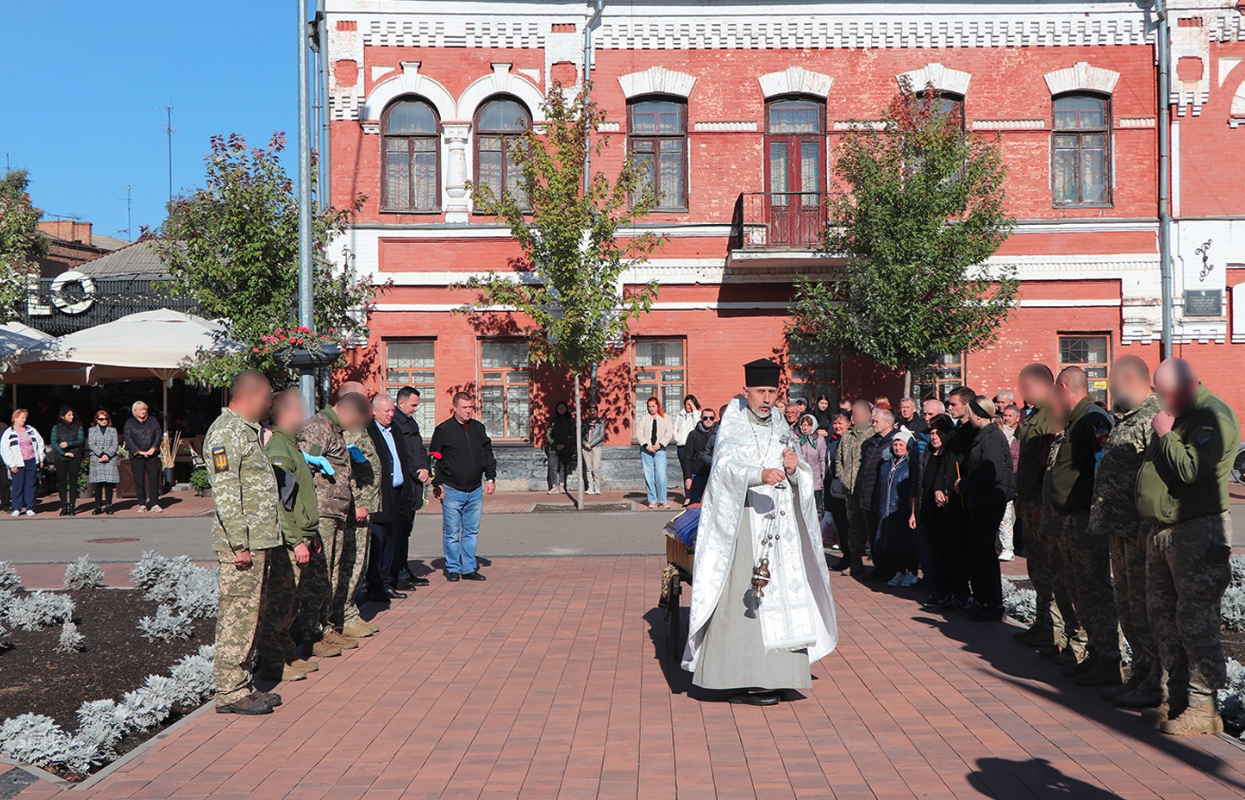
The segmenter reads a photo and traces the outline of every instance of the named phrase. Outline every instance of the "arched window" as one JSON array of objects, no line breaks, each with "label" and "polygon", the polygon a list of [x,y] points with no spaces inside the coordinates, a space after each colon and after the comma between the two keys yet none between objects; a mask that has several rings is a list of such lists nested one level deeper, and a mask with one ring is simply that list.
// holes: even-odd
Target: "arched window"
[{"label": "arched window", "polygon": [[[933,101],[933,111],[941,117],[949,117],[953,123],[963,132],[965,128],[964,96],[956,93],[935,90]],[[918,96],[924,96],[925,92],[918,92]]]},{"label": "arched window", "polygon": [[1109,98],[1095,94],[1066,94],[1053,98],[1054,112],[1052,143],[1052,181],[1053,201],[1055,206],[1100,206],[1110,204],[1110,111]]},{"label": "arched window", "polygon": [[431,105],[423,100],[407,98],[397,100],[385,110],[382,121],[384,157],[382,194],[384,211],[434,211],[440,208],[439,163],[439,145],[440,123]]},{"label": "arched window", "polygon": [[517,199],[522,206],[526,200],[522,171],[514,161],[513,152],[518,145],[519,135],[531,126],[531,116],[527,109],[515,99],[501,97],[488,100],[480,106],[475,116],[476,183],[481,186],[487,186],[495,196],[500,198],[503,193],[508,193]]},{"label": "arched window", "polygon": [[766,108],[766,163],[771,244],[776,246],[805,247],[819,241],[825,225],[825,214],[822,201],[825,188],[825,103],[819,100],[797,97],[770,101]]},{"label": "arched window", "polygon": [[655,196],[654,208],[661,210],[683,210],[687,208],[686,101],[667,98],[650,98],[633,101],[628,106],[628,144],[634,159],[643,176],[641,190],[646,186],[651,188]]}]

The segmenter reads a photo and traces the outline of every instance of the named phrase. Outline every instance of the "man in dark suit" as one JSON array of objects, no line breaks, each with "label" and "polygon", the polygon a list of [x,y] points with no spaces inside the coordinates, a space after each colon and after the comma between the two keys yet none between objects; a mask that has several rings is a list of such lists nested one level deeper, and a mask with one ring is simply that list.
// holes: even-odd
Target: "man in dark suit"
[{"label": "man in dark suit", "polygon": [[430,471],[431,463],[419,426],[414,416],[421,400],[419,391],[412,386],[403,386],[396,395],[393,427],[399,432],[406,443],[406,450],[411,459],[411,473],[418,484],[413,487],[413,502],[408,513],[394,523],[393,533],[396,538],[396,559],[399,569],[399,581],[413,586],[429,585],[426,578],[413,576],[409,569],[409,543],[416,513],[422,508],[424,497],[423,487],[431,482]]},{"label": "man in dark suit", "polygon": [[373,418],[366,428],[381,462],[379,489],[381,500],[378,508],[370,513],[371,550],[368,567],[369,599],[384,602],[408,597],[401,589],[415,587],[399,582],[399,536],[395,526],[401,525],[411,512],[416,493],[422,494],[422,487],[414,476],[413,463],[402,435],[393,424],[395,405],[388,396],[381,394],[373,400]]}]

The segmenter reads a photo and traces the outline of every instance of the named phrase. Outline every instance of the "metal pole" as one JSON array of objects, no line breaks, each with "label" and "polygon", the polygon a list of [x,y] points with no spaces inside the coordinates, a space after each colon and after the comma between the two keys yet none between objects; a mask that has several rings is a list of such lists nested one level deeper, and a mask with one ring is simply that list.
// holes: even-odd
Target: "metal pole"
[{"label": "metal pole", "polygon": [[1172,356],[1174,286],[1171,250],[1170,179],[1170,38],[1170,33],[1165,0],[1156,0],[1155,9],[1158,24],[1156,44],[1158,59],[1158,94],[1157,111],[1158,133],[1158,185],[1159,251],[1162,293],[1161,298],[1162,328],[1161,343],[1161,359],[1166,360]]},{"label": "metal pole", "polygon": [[[592,30],[599,22],[603,12],[604,0],[594,0],[594,11],[584,27],[583,78],[583,107],[585,146],[583,173],[583,192],[586,199],[589,192],[590,182],[591,147],[591,123],[587,112],[590,99],[590,82],[592,55]],[[580,390],[580,375],[576,372],[574,380],[576,424],[576,460],[578,480],[577,499],[577,506],[581,511],[584,506],[586,468],[584,461],[582,426],[582,394]],[[595,389],[596,364],[592,374]]]},{"label": "metal pole", "polygon": [[[298,207],[299,230],[298,251],[298,318],[300,326],[314,329],[311,248],[311,194],[310,121],[308,24],[305,0],[295,0],[298,19],[297,31],[298,51]],[[316,411],[314,374],[305,369],[300,376],[300,388],[306,407],[312,412]]]},{"label": "metal pole", "polygon": [[321,148],[319,152],[320,166],[320,185],[318,189],[319,204],[322,209],[332,205],[331,190],[330,129],[330,65],[328,47],[328,29],[324,9],[324,0],[317,0],[318,12],[319,43],[321,92],[321,130],[320,134]]}]

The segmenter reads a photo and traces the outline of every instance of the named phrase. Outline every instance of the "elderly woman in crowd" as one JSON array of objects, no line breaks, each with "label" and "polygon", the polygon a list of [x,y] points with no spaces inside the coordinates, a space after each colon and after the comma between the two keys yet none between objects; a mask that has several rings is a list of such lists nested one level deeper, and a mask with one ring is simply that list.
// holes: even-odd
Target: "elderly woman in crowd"
[{"label": "elderly woman in crowd", "polygon": [[158,501],[160,495],[162,466],[159,454],[162,435],[161,425],[150,415],[146,402],[138,401],[132,405],[131,411],[133,415],[124,425],[124,442],[129,452],[137,501],[137,512],[151,511],[158,513],[162,511]]},{"label": "elderly woman in crowd", "polygon": [[800,433],[797,446],[798,453],[811,468],[813,476],[815,502],[819,521],[825,512],[824,495],[824,480],[827,462],[827,441],[819,432],[819,425],[815,416],[810,413],[804,415],[799,422]]},{"label": "elderly woman in crowd", "polygon": [[29,412],[23,408],[14,409],[11,419],[12,425],[0,435],[0,457],[11,474],[11,492],[12,516],[17,517],[21,515],[34,516],[36,478],[39,467],[44,462],[45,444],[37,429],[27,423]]},{"label": "elderly woman in crowd", "polygon": [[983,395],[978,395],[968,402],[967,421],[978,430],[965,460],[961,475],[954,485],[955,491],[964,499],[968,512],[968,529],[967,534],[968,568],[974,601],[966,606],[966,615],[977,621],[999,621],[1003,615],[1000,565],[996,548],[998,533],[1008,502],[1015,498],[1015,476],[1011,451],[1005,435],[994,422],[995,404]]},{"label": "elderly woman in crowd", "polygon": [[929,552],[929,562],[926,566],[926,577],[933,581],[933,593],[924,605],[930,609],[959,607],[963,599],[956,597],[949,579],[951,568],[950,560],[957,556],[952,550],[952,541],[944,533],[944,525],[948,523],[945,508],[951,500],[951,489],[955,479],[954,463],[947,448],[955,425],[947,414],[936,414],[931,417],[927,424],[928,445],[920,459],[919,484],[915,493],[915,520],[919,530],[925,538]]},{"label": "elderly woman in crowd", "polygon": [[58,492],[61,505],[60,515],[75,515],[78,496],[78,482],[84,454],[85,435],[73,409],[67,405],[61,408],[57,423],[52,426],[50,440],[54,453]]},{"label": "elderly woman in crowd", "polygon": [[882,462],[879,483],[878,531],[874,549],[886,571],[895,571],[887,585],[895,587],[911,587],[917,583],[919,566],[914,534],[915,522],[913,500],[914,490],[918,477],[918,469],[911,457],[915,455],[914,435],[906,428],[899,428],[890,444],[890,458]]},{"label": "elderly woman in crowd", "polygon": [[101,409],[94,415],[94,422],[87,432],[88,480],[94,487],[95,506],[91,514],[96,515],[106,513],[110,515],[114,512],[112,506],[114,489],[120,480],[117,458],[119,447],[117,432],[107,411]]}]

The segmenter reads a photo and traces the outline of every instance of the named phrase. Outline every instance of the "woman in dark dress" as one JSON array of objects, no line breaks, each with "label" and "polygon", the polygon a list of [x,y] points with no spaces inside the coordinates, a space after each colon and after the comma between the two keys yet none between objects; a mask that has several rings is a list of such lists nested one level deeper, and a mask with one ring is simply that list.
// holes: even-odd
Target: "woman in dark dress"
[{"label": "woman in dark dress", "polygon": [[1000,621],[1003,615],[1000,564],[996,548],[997,534],[1007,506],[1015,495],[1015,479],[1010,448],[1004,434],[993,422],[995,411],[994,403],[984,395],[977,395],[968,404],[968,420],[977,430],[955,490],[965,501],[968,513],[967,566],[974,600],[964,608],[966,615],[977,621]]},{"label": "woman in dark dress", "polygon": [[961,601],[956,597],[948,580],[948,541],[944,533],[946,519],[945,508],[949,500],[954,479],[954,470],[948,451],[948,443],[955,424],[945,413],[931,418],[927,428],[929,442],[921,457],[920,486],[917,492],[915,513],[918,529],[927,541],[930,558],[926,576],[933,582],[933,593],[924,606],[930,609],[959,607]]}]

